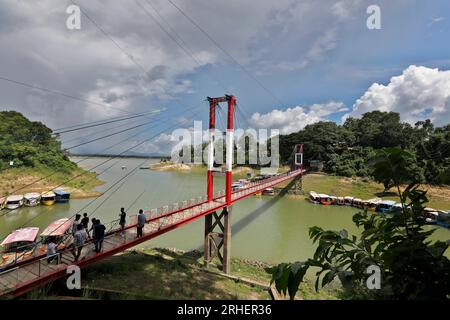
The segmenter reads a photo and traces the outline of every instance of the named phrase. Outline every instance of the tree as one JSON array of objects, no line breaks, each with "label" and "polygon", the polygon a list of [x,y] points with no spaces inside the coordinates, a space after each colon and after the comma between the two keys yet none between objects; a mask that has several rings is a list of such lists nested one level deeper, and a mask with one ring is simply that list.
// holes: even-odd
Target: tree
[{"label": "tree", "polygon": [[[309,267],[319,268],[316,274],[316,290],[327,285],[337,277],[349,276],[351,284],[350,291],[354,298],[377,299],[450,299],[450,260],[444,255],[449,245],[441,241],[431,242],[430,237],[435,230],[425,230],[424,207],[427,201],[426,191],[420,189],[418,181],[407,170],[411,155],[399,149],[385,149],[372,164],[373,174],[377,180],[388,179],[400,190],[400,184],[409,183],[407,188],[400,194],[401,210],[390,217],[374,214],[370,214],[366,211],[357,213],[352,217],[355,225],[362,229],[361,236],[349,236],[347,230],[335,231],[327,231],[315,226],[309,229],[310,238],[318,245],[313,257],[304,262],[284,263],[267,270],[271,275],[278,291],[289,295],[292,300]],[[369,266],[377,266],[381,271],[381,290],[371,290],[366,286],[367,272]]]}]

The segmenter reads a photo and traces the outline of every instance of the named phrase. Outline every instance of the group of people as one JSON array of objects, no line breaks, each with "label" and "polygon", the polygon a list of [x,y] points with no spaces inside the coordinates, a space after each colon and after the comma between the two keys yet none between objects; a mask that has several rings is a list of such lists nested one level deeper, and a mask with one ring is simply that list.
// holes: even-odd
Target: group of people
[{"label": "group of people", "polygon": [[[102,250],[102,247],[105,235],[106,228],[99,219],[93,218],[89,220],[88,214],[84,213],[82,218],[80,214],[76,214],[72,226],[72,230],[73,242],[71,246],[71,251],[74,257],[75,261],[79,260],[83,249],[88,240],[93,239],[94,245],[94,251],[99,254]],[[142,237],[143,235],[143,228],[147,222],[146,217],[142,209],[139,210],[136,228],[137,228],[137,238]],[[47,245],[47,258],[48,264],[57,259],[57,245],[53,242],[50,241]],[[119,216],[119,223],[122,236],[125,236],[126,214],[125,209],[121,208]],[[88,227],[91,220],[91,228]]]}]

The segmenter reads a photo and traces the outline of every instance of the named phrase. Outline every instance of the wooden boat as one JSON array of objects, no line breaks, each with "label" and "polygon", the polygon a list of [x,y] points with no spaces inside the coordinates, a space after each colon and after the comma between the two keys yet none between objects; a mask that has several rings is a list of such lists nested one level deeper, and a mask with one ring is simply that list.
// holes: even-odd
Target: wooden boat
[{"label": "wooden boat", "polygon": [[340,205],[345,205],[345,198],[343,197],[337,197],[335,203],[335,204]]},{"label": "wooden boat", "polygon": [[362,202],[363,200],[359,198],[354,198],[352,202],[352,206],[355,207],[359,208],[363,208],[363,202]]},{"label": "wooden boat", "polygon": [[370,211],[376,211],[378,204],[383,200],[379,198],[368,199],[364,204],[365,208]]},{"label": "wooden boat", "polygon": [[6,199],[5,207],[8,209],[13,210],[17,209],[23,206],[24,200],[24,199],[23,195],[10,195],[12,196],[8,196]]},{"label": "wooden boat", "polygon": [[347,206],[352,206],[353,204],[353,200],[354,198],[349,196],[345,196],[347,197],[344,197],[344,204]]},{"label": "wooden boat", "polygon": [[15,264],[15,263],[29,259],[33,257],[37,245],[36,240],[39,230],[39,228],[35,227],[24,228],[15,230],[11,233],[3,240],[1,244],[2,248],[0,266],[0,270],[5,269]]},{"label": "wooden boat", "polygon": [[55,200],[56,196],[54,192],[46,192],[41,195],[41,202],[43,205],[50,206],[54,204],[56,199]]},{"label": "wooden boat", "polygon": [[55,193],[55,202],[60,203],[65,203],[69,202],[70,198],[70,193],[61,189],[56,189],[52,191]]},{"label": "wooden boat", "polygon": [[309,198],[310,202],[316,204],[320,204],[321,202],[321,200],[320,195],[313,191],[310,191],[309,194]]},{"label": "wooden boat", "polygon": [[380,202],[377,207],[377,211],[383,213],[389,213],[392,211],[392,207],[396,204],[396,202],[391,200],[384,200]]},{"label": "wooden boat", "polygon": [[334,201],[332,197],[328,195],[324,194],[319,194],[320,198],[320,201],[322,205],[332,205]]},{"label": "wooden boat", "polygon": [[28,193],[24,195],[24,205],[28,207],[32,207],[36,206],[40,204],[41,195],[38,193]]},{"label": "wooden boat", "polygon": [[436,224],[442,227],[450,228],[450,211],[438,211],[438,216],[436,220]]},{"label": "wooden boat", "polygon": [[40,235],[40,240],[41,244],[39,248],[39,254],[46,254],[47,250],[47,246],[50,242],[50,241],[56,244],[58,249],[62,249],[68,246],[72,241],[72,227],[73,221],[68,218],[62,218],[52,222],[50,225],[49,224]]},{"label": "wooden boat", "polygon": [[262,194],[265,195],[270,196],[274,196],[275,194],[275,192],[274,188],[268,188],[264,190],[263,190]]}]

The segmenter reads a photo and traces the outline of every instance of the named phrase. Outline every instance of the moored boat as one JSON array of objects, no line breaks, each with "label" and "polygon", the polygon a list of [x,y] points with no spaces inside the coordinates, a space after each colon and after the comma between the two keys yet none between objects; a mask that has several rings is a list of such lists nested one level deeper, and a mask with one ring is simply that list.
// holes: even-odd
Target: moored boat
[{"label": "moored boat", "polygon": [[12,232],[4,239],[0,245],[2,246],[0,266],[1,270],[11,266],[16,263],[22,261],[32,258],[34,254],[36,247],[36,239],[40,228],[34,227],[26,227],[28,228],[17,229]]},{"label": "moored boat", "polygon": [[354,198],[352,201],[352,206],[355,207],[359,208],[363,208],[363,200],[359,198]]},{"label": "moored boat", "polygon": [[377,207],[377,211],[383,213],[389,213],[391,212],[393,207],[396,203],[395,201],[389,200],[384,200],[380,202]]},{"label": "moored boat", "polygon": [[345,205],[345,198],[343,197],[337,197],[336,199],[336,203],[334,204],[341,205]]},{"label": "moored boat", "polygon": [[450,228],[450,211],[444,212],[446,211],[438,211],[438,215],[436,220],[436,224],[443,227]]},{"label": "moored boat", "polygon": [[72,241],[72,227],[73,221],[68,218],[62,218],[52,222],[44,231],[40,235],[40,239],[41,245],[39,249],[39,254],[45,254],[47,251],[47,245],[51,242],[55,243],[58,249],[62,249],[68,246]]},{"label": "moored boat", "polygon": [[313,191],[310,191],[309,194],[309,201],[312,203],[316,204],[320,204],[321,202],[320,195]]},{"label": "moored boat", "polygon": [[19,208],[23,206],[24,199],[23,195],[11,195],[6,198],[5,206],[7,209],[14,210]]},{"label": "moored boat", "polygon": [[262,194],[264,195],[273,196],[275,195],[275,191],[274,188],[268,188],[264,190],[263,190]]},{"label": "moored boat", "polygon": [[344,204],[348,206],[352,206],[354,197],[353,197],[348,196],[344,197]]},{"label": "moored boat", "polygon": [[55,195],[55,202],[60,203],[65,203],[69,202],[70,198],[70,193],[64,190],[60,189],[55,189],[53,191]]},{"label": "moored boat", "polygon": [[36,206],[40,204],[41,195],[38,193],[28,193],[24,195],[24,205],[28,207],[32,207]]},{"label": "moored boat", "polygon": [[46,192],[41,195],[41,202],[43,205],[50,206],[54,204],[55,202],[55,198],[56,196],[54,192]]},{"label": "moored boat", "polygon": [[319,195],[320,197],[320,201],[322,205],[332,205],[334,201],[333,199],[334,198],[330,196],[325,194],[321,194]]}]

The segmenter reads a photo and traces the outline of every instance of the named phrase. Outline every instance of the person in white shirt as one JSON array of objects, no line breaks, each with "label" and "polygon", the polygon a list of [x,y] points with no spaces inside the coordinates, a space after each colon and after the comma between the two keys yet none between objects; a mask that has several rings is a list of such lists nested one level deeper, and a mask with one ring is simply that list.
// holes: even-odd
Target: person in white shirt
[{"label": "person in white shirt", "polygon": [[47,261],[49,264],[53,262],[54,261],[58,262],[58,256],[55,254],[57,253],[56,249],[57,245],[54,243],[52,239],[50,239],[47,245],[47,250],[46,255],[47,257]]}]

